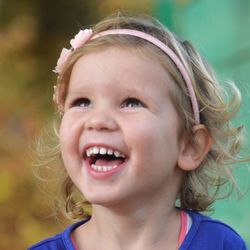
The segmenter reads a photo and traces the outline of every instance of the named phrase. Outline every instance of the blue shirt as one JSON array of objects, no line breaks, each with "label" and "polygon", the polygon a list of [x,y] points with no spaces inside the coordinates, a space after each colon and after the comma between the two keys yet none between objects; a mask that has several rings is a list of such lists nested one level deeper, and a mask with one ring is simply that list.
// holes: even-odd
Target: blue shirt
[{"label": "blue shirt", "polygon": [[[192,225],[181,246],[178,250],[247,250],[245,243],[242,239],[232,228],[225,224],[219,221],[211,219],[210,217],[202,215],[202,214],[190,211],[185,211],[191,216],[192,220]],[[61,233],[53,237],[44,240],[27,249],[29,250],[75,250],[72,242],[70,238],[71,232],[78,227],[87,221],[82,221],[72,225],[68,227]]]}]

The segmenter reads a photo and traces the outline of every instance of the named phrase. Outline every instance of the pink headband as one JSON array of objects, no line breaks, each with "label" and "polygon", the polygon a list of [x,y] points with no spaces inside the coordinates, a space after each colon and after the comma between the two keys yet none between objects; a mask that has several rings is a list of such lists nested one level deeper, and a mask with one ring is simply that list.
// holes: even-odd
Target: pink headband
[{"label": "pink headband", "polygon": [[[174,62],[181,74],[186,84],[190,97],[195,120],[197,124],[200,124],[200,120],[198,104],[196,96],[189,76],[183,64],[176,54],[167,46],[162,42],[156,38],[146,33],[137,30],[125,29],[113,29],[104,31],[93,35],[92,29],[79,30],[81,31],[70,41],[72,48],[68,49],[63,48],[55,69],[54,72],[60,74],[66,61],[74,50],[80,47],[89,41],[96,39],[103,36],[110,35],[128,35],[138,37],[143,39],[153,44],[161,49],[165,54],[169,56],[172,61]],[[55,100],[55,96],[54,94],[54,102]]]}]

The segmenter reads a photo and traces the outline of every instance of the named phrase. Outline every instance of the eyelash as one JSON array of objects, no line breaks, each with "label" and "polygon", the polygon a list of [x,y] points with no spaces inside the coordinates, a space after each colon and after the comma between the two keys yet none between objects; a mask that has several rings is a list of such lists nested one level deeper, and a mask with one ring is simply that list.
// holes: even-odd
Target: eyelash
[{"label": "eyelash", "polygon": [[90,105],[91,103],[91,101],[87,98],[76,98],[78,99],[74,100],[71,106],[72,107],[80,107],[84,106],[85,107]]},{"label": "eyelash", "polygon": [[[122,108],[131,108],[146,107],[146,106],[143,102],[136,98],[132,97],[128,97],[122,102],[121,107]],[[81,97],[83,98],[78,98],[76,99],[72,102],[71,107],[89,107],[91,105],[91,101],[87,98]],[[131,105],[132,103],[132,107]]]},{"label": "eyelash", "polygon": [[[145,104],[143,102],[136,98],[132,97],[129,97],[125,99],[122,103],[121,107],[123,108],[132,108],[145,107]],[[129,104],[134,104],[132,105],[136,104],[136,106],[131,106],[129,107]]]}]

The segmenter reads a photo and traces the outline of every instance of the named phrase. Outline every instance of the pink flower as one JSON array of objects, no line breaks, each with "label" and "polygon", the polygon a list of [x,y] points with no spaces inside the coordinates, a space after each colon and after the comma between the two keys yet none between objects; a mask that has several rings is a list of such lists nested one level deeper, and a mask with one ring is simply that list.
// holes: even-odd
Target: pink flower
[{"label": "pink flower", "polygon": [[68,59],[71,53],[71,50],[64,48],[63,48],[61,52],[60,56],[57,62],[57,65],[53,71],[53,72],[57,73],[61,73],[62,70],[65,63]]},{"label": "pink flower", "polygon": [[70,42],[71,45],[73,49],[76,49],[82,46],[83,45],[89,40],[93,33],[91,29],[86,29],[84,30],[80,30],[78,34],[73,38],[75,39],[71,39]]},{"label": "pink flower", "polygon": [[93,33],[91,29],[86,29],[84,30],[80,30],[78,34],[72,39],[71,38],[70,43],[72,47],[72,49],[68,49],[64,48],[62,50],[59,58],[57,62],[57,65],[53,71],[55,73],[56,73],[60,74],[64,66],[70,55],[73,51],[86,43],[91,37]]}]

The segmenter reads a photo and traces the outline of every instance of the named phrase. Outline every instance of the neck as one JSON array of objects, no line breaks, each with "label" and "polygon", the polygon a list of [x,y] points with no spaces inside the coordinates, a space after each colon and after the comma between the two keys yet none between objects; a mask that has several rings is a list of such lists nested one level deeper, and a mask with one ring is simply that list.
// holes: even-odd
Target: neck
[{"label": "neck", "polygon": [[[158,206],[155,203],[150,206],[141,206],[141,203],[137,209],[133,206],[124,208],[118,207],[109,208],[96,205],[93,206],[93,211],[91,220],[79,230],[79,239],[85,239],[80,244],[81,245],[87,246],[86,249],[128,249],[132,250],[145,249],[178,249],[177,243],[181,225],[179,211],[175,209],[174,205]],[[91,239],[91,242],[87,243],[86,239]]]}]

